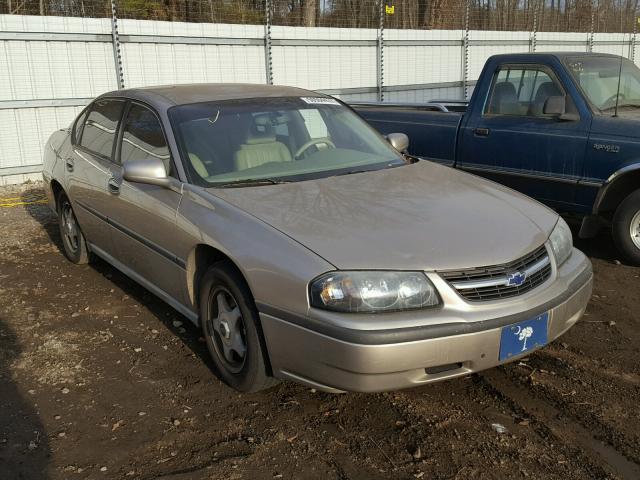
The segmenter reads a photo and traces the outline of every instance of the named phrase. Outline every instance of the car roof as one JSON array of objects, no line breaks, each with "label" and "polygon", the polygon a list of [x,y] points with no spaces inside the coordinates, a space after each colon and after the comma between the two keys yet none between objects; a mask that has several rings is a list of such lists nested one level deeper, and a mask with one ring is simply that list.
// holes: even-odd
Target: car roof
[{"label": "car roof", "polygon": [[493,55],[493,58],[514,58],[517,62],[520,58],[555,57],[561,61],[569,57],[601,57],[622,58],[618,55],[611,54],[607,53],[591,52],[567,51],[554,52],[534,52],[532,53],[528,52]]},{"label": "car roof", "polygon": [[217,84],[209,83],[201,84],[183,84],[145,87],[124,89],[106,93],[97,98],[108,97],[123,97],[144,102],[154,107],[158,110],[166,110],[173,106],[206,102],[253,98],[294,97],[327,97],[320,93],[294,87],[257,84],[223,83]]}]

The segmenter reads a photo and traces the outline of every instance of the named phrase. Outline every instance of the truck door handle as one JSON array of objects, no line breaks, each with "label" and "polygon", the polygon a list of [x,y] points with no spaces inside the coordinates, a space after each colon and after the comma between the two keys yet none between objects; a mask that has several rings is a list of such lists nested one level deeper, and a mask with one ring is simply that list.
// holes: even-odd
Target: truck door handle
[{"label": "truck door handle", "polygon": [[74,163],[73,159],[69,158],[68,157],[65,161],[65,167],[68,172],[73,172],[74,168]]},{"label": "truck door handle", "polygon": [[490,130],[487,128],[475,128],[473,131],[476,136],[489,136]]},{"label": "truck door handle", "polygon": [[109,193],[116,195],[119,194],[120,190],[120,186],[113,177],[108,180],[108,187]]}]

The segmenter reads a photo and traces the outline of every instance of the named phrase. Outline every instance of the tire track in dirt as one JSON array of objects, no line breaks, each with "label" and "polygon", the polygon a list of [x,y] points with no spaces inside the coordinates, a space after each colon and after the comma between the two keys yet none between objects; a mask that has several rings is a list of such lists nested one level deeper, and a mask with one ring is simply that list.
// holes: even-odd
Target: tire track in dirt
[{"label": "tire track in dirt", "polygon": [[543,426],[551,432],[553,436],[566,445],[572,446],[582,451],[590,460],[595,461],[604,470],[624,480],[631,480],[640,478],[640,465],[628,459],[613,447],[600,441],[591,433],[579,423],[563,413],[553,405],[543,399],[531,395],[532,391],[512,382],[505,373],[503,369],[499,368],[484,372],[478,376],[485,385],[515,407],[520,409],[530,417],[534,419],[539,426]]},{"label": "tire track in dirt", "polygon": [[520,385],[538,398],[552,405],[558,410],[590,432],[595,439],[609,444],[635,464],[640,464],[640,452],[638,448],[640,437],[637,428],[639,421],[625,403],[636,396],[640,390],[638,386],[638,376],[633,373],[625,373],[595,360],[575,354],[568,350],[561,350],[553,345],[529,358],[527,365],[530,370],[524,378],[519,367],[510,367],[504,370],[512,383]]}]

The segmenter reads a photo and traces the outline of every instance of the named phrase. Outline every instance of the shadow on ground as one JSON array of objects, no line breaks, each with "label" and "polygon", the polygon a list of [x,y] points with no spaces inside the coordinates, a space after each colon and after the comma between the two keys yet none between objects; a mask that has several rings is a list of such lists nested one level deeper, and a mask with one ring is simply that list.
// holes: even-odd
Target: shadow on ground
[{"label": "shadow on ground", "polygon": [[[204,362],[213,373],[213,364],[204,342],[200,342],[200,330],[196,327],[185,317],[146,289],[106,262],[94,255],[91,262],[90,266],[113,284],[138,303],[145,306],[155,317],[159,319],[168,330],[175,335],[174,321],[180,321],[186,330],[185,334],[178,337]],[[44,198],[43,192],[38,189],[24,191],[21,196],[25,211],[35,220],[42,225],[52,243],[56,246],[60,253],[64,257],[64,250],[57,217],[47,204],[39,203],[31,203],[35,200]]]},{"label": "shadow on ground", "polygon": [[0,317],[0,477],[4,479],[46,479],[50,453],[47,435],[38,414],[37,407],[31,404],[24,396],[13,379],[11,364],[19,356],[20,351],[15,334],[4,319]]},{"label": "shadow on ground", "polygon": [[614,262],[617,260],[623,263],[626,263],[617,250],[614,244],[609,227],[602,227],[596,236],[592,238],[583,239],[579,238],[580,222],[574,219],[566,218],[567,222],[570,226],[573,234],[574,242],[574,246],[590,257],[599,259],[610,262]]}]

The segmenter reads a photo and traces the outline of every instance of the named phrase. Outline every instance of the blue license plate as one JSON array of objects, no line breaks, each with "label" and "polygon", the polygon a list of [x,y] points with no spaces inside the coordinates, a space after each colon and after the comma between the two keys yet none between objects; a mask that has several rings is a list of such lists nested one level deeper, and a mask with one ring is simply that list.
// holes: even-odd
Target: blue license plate
[{"label": "blue license plate", "polygon": [[546,312],[533,319],[527,320],[509,326],[503,327],[501,334],[501,338],[499,358],[500,361],[506,360],[512,357],[520,355],[544,345],[548,343],[547,327],[549,314]]}]

